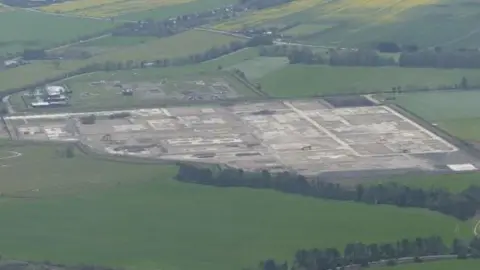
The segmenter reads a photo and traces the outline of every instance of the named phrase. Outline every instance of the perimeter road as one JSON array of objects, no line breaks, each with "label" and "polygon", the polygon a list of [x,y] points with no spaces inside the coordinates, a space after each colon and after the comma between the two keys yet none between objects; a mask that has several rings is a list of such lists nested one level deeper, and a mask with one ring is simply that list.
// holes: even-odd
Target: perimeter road
[{"label": "perimeter road", "polygon": [[443,143],[450,148],[452,148],[448,151],[441,151],[444,152],[453,152],[458,151],[458,148],[448,142],[439,136],[437,135],[425,128],[413,121],[398,112],[391,108],[387,106],[382,106],[382,107],[398,117],[416,127],[421,131],[425,132],[427,134],[431,137]]},{"label": "perimeter road", "polygon": [[350,145],[343,141],[334,134],[330,132],[330,131],[319,124],[313,120],[301,110],[295,107],[291,102],[285,101],[283,103],[292,110],[319,130],[323,132],[333,139],[334,140],[344,148],[349,150],[357,156],[361,156],[360,154],[353,149]]}]

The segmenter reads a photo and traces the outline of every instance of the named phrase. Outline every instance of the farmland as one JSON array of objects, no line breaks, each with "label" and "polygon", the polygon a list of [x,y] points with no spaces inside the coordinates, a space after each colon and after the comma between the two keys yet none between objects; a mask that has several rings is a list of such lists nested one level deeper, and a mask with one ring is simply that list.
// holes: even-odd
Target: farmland
[{"label": "farmland", "polygon": [[284,67],[288,64],[288,59],[281,57],[256,57],[256,58],[244,61],[228,68],[230,69],[238,69],[244,72],[247,78],[252,80],[260,79],[268,74]]},{"label": "farmland", "polygon": [[[2,33],[0,37],[0,56],[10,53],[14,54],[20,52],[26,48],[48,48],[74,40],[82,36],[92,34],[113,27],[114,23],[110,22],[86,19],[62,17],[18,10],[2,12],[0,18],[0,32]],[[61,29],[54,31],[50,30],[58,26],[62,25]]]},{"label": "farmland", "polygon": [[451,70],[387,67],[339,67],[299,65],[289,65],[284,68],[271,73],[259,80],[264,90],[273,96],[285,97],[298,96],[308,96],[329,94],[352,93],[367,93],[385,91],[391,90],[394,86],[401,86],[404,91],[415,89],[433,88],[458,84],[464,75],[470,80],[472,85],[479,84],[478,78],[480,71],[476,70]]},{"label": "farmland", "polygon": [[[480,93],[476,91],[459,91],[455,92],[439,92],[402,94],[397,97],[395,102],[419,116],[445,130],[451,134],[470,141],[476,142],[480,142],[480,109],[477,101],[480,96]],[[452,103],[453,99],[456,101]]]},{"label": "farmland", "polygon": [[393,41],[401,43],[416,44],[420,46],[430,46],[439,45],[456,47],[461,46],[475,46],[480,39],[480,34],[474,26],[473,22],[477,20],[476,15],[480,10],[480,5],[467,0],[405,0],[395,1],[379,0],[369,1],[347,0],[332,1],[320,0],[299,0],[285,5],[252,13],[234,20],[226,21],[214,27],[225,30],[237,30],[246,27],[281,27],[295,25],[298,30],[286,31],[288,35],[300,36],[305,43],[335,46],[358,46],[369,45],[373,42],[384,41]]},{"label": "farmland", "polygon": [[211,47],[225,45],[232,41],[239,40],[236,38],[202,31],[190,30],[192,31],[185,32],[166,38],[158,39],[135,46],[127,47],[120,50],[114,50],[98,57],[94,60],[99,61],[105,61],[109,60],[114,61],[139,60],[151,60],[163,58],[171,58],[181,56],[186,56],[191,54],[203,52]]},{"label": "farmland", "polygon": [[480,260],[455,260],[453,261],[430,262],[428,263],[416,264],[402,265],[393,267],[375,268],[378,270],[450,270],[454,269],[469,270],[477,270],[480,264]]},{"label": "farmland", "polygon": [[[69,60],[63,61],[59,67],[55,68],[52,61],[41,61],[28,65],[17,68],[4,71],[0,73],[0,92],[8,89],[21,87],[42,80],[40,79],[49,78],[72,71],[91,63],[102,63],[108,61],[115,61],[113,62],[132,60],[153,60],[163,58],[169,58],[181,56],[185,56],[195,53],[200,53],[214,46],[219,46],[227,44],[236,38],[211,33],[192,30],[167,38],[152,40],[139,45],[124,45],[111,47],[96,44],[97,40],[90,46],[86,43],[81,45],[85,50],[101,47],[104,53],[90,59],[82,60]],[[115,44],[107,43],[110,46]]]},{"label": "farmland", "polygon": [[51,5],[40,8],[41,11],[47,12],[64,14],[87,17],[103,18],[107,18],[120,16],[124,19],[133,19],[131,20],[153,17],[157,19],[162,18],[166,18],[207,9],[214,8],[227,4],[230,1],[212,0],[126,0],[75,0]]},{"label": "farmland", "polygon": [[[70,263],[91,263],[125,267],[129,269],[189,269],[194,268],[204,270],[236,269],[255,264],[260,260],[267,258],[290,259],[298,248],[326,247],[331,246],[341,247],[352,241],[378,242],[436,234],[444,236],[448,243],[455,236],[471,236],[471,225],[430,211],[382,206],[372,206],[305,198],[268,191],[244,189],[223,189],[179,183],[171,179],[176,168],[154,165],[132,165],[89,159],[77,151],[73,159],[58,156],[57,151],[49,146],[26,146],[18,147],[3,145],[2,152],[15,151],[22,153],[20,157],[1,162],[8,166],[0,167],[3,176],[0,185],[2,193],[30,195],[39,197],[35,200],[12,199],[4,197],[0,208],[3,224],[0,228],[0,248],[4,257]],[[35,218],[35,227],[28,221]]]}]

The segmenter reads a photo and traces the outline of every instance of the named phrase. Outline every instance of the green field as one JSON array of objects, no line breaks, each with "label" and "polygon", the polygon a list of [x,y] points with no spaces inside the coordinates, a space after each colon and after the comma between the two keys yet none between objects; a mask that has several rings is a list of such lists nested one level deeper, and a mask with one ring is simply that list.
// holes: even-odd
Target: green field
[{"label": "green field", "polygon": [[36,12],[30,12],[18,10],[14,11],[0,12],[0,56],[10,53],[17,53],[26,48],[49,48],[61,45],[82,36],[91,34],[102,31],[114,26],[114,24],[110,22],[94,20],[48,15]]},{"label": "green field", "polygon": [[257,264],[259,260],[268,258],[291,259],[297,248],[330,247],[342,247],[351,241],[380,242],[433,234],[442,235],[448,243],[455,236],[471,236],[471,225],[437,213],[416,209],[403,209],[387,206],[374,206],[352,203],[313,199],[270,191],[239,188],[225,189],[181,183],[170,179],[175,172],[175,168],[155,165],[133,165],[88,159],[77,152],[73,159],[60,158],[55,150],[59,147],[35,146],[14,147],[4,144],[0,149],[4,153],[11,150],[21,152],[23,156],[7,160],[2,160],[0,188],[5,195],[16,194],[36,197],[36,199],[14,199],[4,195],[0,203],[0,214],[2,218],[0,249],[4,258],[41,261],[48,260],[57,262],[99,264],[124,267],[128,269],[189,269],[212,270],[236,269]]},{"label": "green field", "polygon": [[282,32],[283,34],[291,36],[298,37],[315,34],[332,28],[333,26],[334,25],[307,24],[301,24]]},{"label": "green field", "polygon": [[269,93],[273,96],[285,97],[302,96],[307,96],[344,93],[368,93],[386,91],[391,91],[392,87],[401,86],[404,92],[413,89],[422,89],[449,86],[460,83],[462,76],[464,76],[473,84],[477,85],[480,81],[480,70],[473,70],[420,68],[380,67],[335,67],[316,65],[288,65],[288,66],[275,72],[270,73],[260,80],[263,90]]},{"label": "green field", "polygon": [[214,27],[225,30],[241,29],[245,27],[265,28],[272,27],[282,28],[287,25],[301,25],[285,32],[289,35],[292,34],[305,35],[302,41],[306,43],[331,46],[371,46],[372,43],[384,41],[392,41],[404,44],[416,44],[422,47],[434,46],[455,47],[476,47],[480,39],[480,32],[475,25],[480,8],[480,4],[469,0],[409,0],[391,1],[339,0],[335,1],[317,0],[298,0],[284,5],[250,13],[222,23]]},{"label": "green field", "polygon": [[428,262],[424,263],[416,264],[401,265],[393,267],[388,267],[374,268],[380,270],[476,270],[480,268],[480,260],[475,260],[454,260],[450,261]]},{"label": "green field", "polygon": [[477,142],[480,140],[480,107],[477,102],[480,97],[480,93],[476,90],[471,91],[437,92],[413,93],[397,95],[395,102],[413,113],[445,130],[450,133],[463,139],[469,140]]},{"label": "green field", "polygon": [[195,0],[173,5],[169,5],[138,12],[130,12],[126,14],[118,16],[119,19],[132,20],[138,20],[142,19],[155,18],[156,20],[160,20],[186,14],[204,11],[228,5],[237,1],[235,0]]},{"label": "green field", "polygon": [[[157,39],[141,44],[134,46],[130,46],[126,45],[112,48],[105,53],[89,59],[83,60],[70,60],[62,61],[59,68],[55,68],[52,61],[40,61],[13,69],[0,72],[0,92],[14,88],[20,88],[25,86],[42,80],[46,78],[50,78],[73,71],[90,63],[103,63],[109,61],[121,61],[134,60],[138,61],[147,60],[151,61],[163,58],[170,58],[182,56],[187,56],[191,54],[204,52],[214,46],[219,46],[227,44],[236,38],[203,31],[193,31],[184,32],[167,38]],[[94,43],[102,42],[100,39]]]},{"label": "green field", "polygon": [[159,40],[159,38],[146,36],[137,36],[139,37],[131,36],[109,36],[104,38],[98,39],[83,43],[77,47],[102,47],[113,48],[120,47],[133,46]]},{"label": "green field", "polygon": [[383,67],[335,67],[315,65],[290,65],[267,75],[260,80],[264,91],[268,92],[273,96],[286,97],[309,96],[318,95],[348,93],[369,93],[387,91],[391,91],[392,87],[401,86],[404,91],[415,89],[422,89],[449,86],[460,83],[463,75],[473,84],[478,85],[480,81],[480,70],[417,68]]},{"label": "green field", "polygon": [[288,60],[284,57],[256,57],[256,58],[241,62],[232,66],[228,67],[228,69],[238,69],[244,72],[247,78],[252,80],[256,80],[262,78],[268,74],[280,69],[288,65]]}]

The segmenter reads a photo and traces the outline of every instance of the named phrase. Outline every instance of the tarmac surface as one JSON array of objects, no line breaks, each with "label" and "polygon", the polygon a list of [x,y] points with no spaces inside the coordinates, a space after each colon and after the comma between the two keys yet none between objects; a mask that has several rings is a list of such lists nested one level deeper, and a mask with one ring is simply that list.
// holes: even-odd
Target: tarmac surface
[{"label": "tarmac surface", "polygon": [[[336,172],[367,172],[397,170],[443,171],[457,171],[476,170],[480,164],[477,159],[387,106],[340,107],[336,108],[324,100],[315,100],[242,103],[226,106],[214,105],[98,112],[9,116],[4,118],[14,139],[25,140],[80,141],[96,151],[113,155],[123,155],[154,159],[196,161],[204,163],[224,164],[246,170],[293,171],[306,175],[313,175]],[[81,124],[80,117],[96,114],[95,124]],[[116,118],[111,115],[125,113],[123,118]]]}]

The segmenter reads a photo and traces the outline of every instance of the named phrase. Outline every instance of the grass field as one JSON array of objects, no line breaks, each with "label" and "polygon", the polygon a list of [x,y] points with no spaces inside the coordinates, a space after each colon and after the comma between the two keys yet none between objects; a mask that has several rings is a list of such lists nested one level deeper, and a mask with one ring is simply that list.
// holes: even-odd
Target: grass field
[{"label": "grass field", "polygon": [[[163,38],[144,43],[136,46],[130,46],[119,50],[115,50],[99,56],[94,59],[96,61],[105,61],[110,60],[114,61],[131,60],[152,60],[164,58],[171,58],[181,56],[186,56],[195,53],[203,52],[214,46],[226,45],[232,41],[239,39],[233,37],[202,31],[191,30],[167,38]],[[83,44],[87,46],[89,44]]]},{"label": "grass field", "polygon": [[374,269],[381,270],[455,270],[476,270],[480,268],[480,260],[475,260],[454,260],[450,261],[430,262],[426,263],[416,264],[401,265],[393,267],[388,267],[376,268]]},{"label": "grass field", "polygon": [[159,40],[160,39],[155,37],[141,36],[136,37],[128,36],[111,36],[83,43],[77,46],[84,47],[98,47],[115,48],[120,47],[133,46]]},{"label": "grass field", "polygon": [[273,26],[282,27],[286,25],[300,24],[298,31],[307,31],[309,36],[302,40],[307,43],[335,46],[362,46],[381,41],[395,41],[401,43],[416,44],[420,46],[433,46],[437,45],[457,47],[461,46],[474,47],[480,40],[480,33],[474,23],[480,10],[480,4],[467,0],[400,0],[396,1],[382,0],[339,0],[335,1],[321,0],[298,0],[284,5],[256,12],[218,24],[216,28],[226,30],[242,29],[244,27],[269,27]]},{"label": "grass field", "polygon": [[78,16],[93,17],[101,18],[116,17],[126,20],[136,20],[148,18],[154,18],[158,20],[185,14],[206,10],[223,6],[235,1],[229,0],[225,1],[221,0],[158,0],[75,0],[51,5],[40,8],[40,10],[47,12],[66,14]]},{"label": "grass field", "polygon": [[[444,236],[448,243],[455,236],[471,236],[471,225],[430,211],[382,206],[371,206],[360,204],[313,199],[270,191],[238,188],[224,189],[181,183],[170,179],[175,172],[175,168],[155,165],[131,165],[87,159],[78,153],[73,159],[58,158],[54,149],[44,146],[11,147],[5,144],[0,148],[3,153],[11,150],[23,153],[21,157],[2,162],[1,173],[0,189],[6,194],[17,192],[22,189],[43,194],[37,199],[12,199],[4,196],[0,202],[0,214],[2,218],[0,249],[3,257],[7,258],[42,261],[47,259],[55,262],[100,264],[124,267],[128,269],[188,269],[211,270],[238,269],[256,264],[259,260],[267,258],[291,259],[296,249],[333,246],[342,247],[351,241],[378,242],[436,234]],[[67,191],[64,196],[56,196],[59,190]],[[458,224],[458,235],[454,232]]]},{"label": "grass field", "polygon": [[[16,53],[21,51],[26,48],[48,48],[71,41],[81,36],[98,32],[113,27],[114,23],[110,22],[86,19],[63,17],[43,14],[36,12],[31,12],[17,10],[13,11],[2,12],[0,16],[0,56],[10,53]],[[51,30],[55,27],[55,31]]]},{"label": "grass field", "polygon": [[136,12],[160,7],[185,3],[196,0],[171,0],[167,1],[157,0],[132,0],[128,1],[120,0],[74,0],[47,6],[40,8],[42,11],[54,13],[63,13],[89,17],[114,17],[129,12]]},{"label": "grass field", "polygon": [[238,69],[244,72],[248,79],[256,80],[261,78],[265,76],[270,73],[280,69],[288,65],[288,59],[281,57],[256,57],[256,58],[241,62],[232,66],[228,67],[228,69]]},{"label": "grass field", "polygon": [[302,36],[314,34],[323,31],[330,29],[334,25],[329,25],[309,24],[301,24],[282,32],[283,34],[297,37]]},{"label": "grass field", "polygon": [[391,90],[395,86],[401,86],[404,91],[421,88],[435,87],[458,84],[463,76],[469,79],[472,84],[479,84],[479,79],[480,71],[476,70],[449,70],[389,67],[374,68],[364,67],[334,67],[315,65],[316,66],[300,65],[288,65],[287,67],[271,73],[264,77],[260,81],[264,90],[274,96],[284,97],[305,96],[309,96],[326,94],[349,93],[366,93]]},{"label": "grass field", "polygon": [[[64,81],[73,92],[70,99],[72,108],[76,110],[84,110],[127,107],[129,108],[150,105],[159,105],[177,100],[176,96],[184,91],[193,91],[202,92],[199,86],[193,87],[192,81],[201,81],[206,82],[208,86],[220,81],[227,84],[240,96],[255,96],[254,92],[232,76],[225,72],[217,72],[202,74],[194,74],[186,76],[162,76],[161,70],[157,68],[158,74],[149,73],[150,76],[141,75],[139,71],[124,72],[119,74],[115,73],[111,73],[102,78],[101,81],[118,81],[125,84],[141,86],[143,84],[158,84],[162,81],[167,81],[161,87],[165,94],[162,98],[143,92],[138,91],[131,97],[126,97],[120,94],[122,90],[107,88],[103,85],[93,86],[89,83],[97,81],[92,79],[89,75],[70,80]],[[91,77],[99,77],[96,74]]]},{"label": "grass field", "polygon": [[395,102],[410,111],[450,133],[463,139],[478,142],[480,141],[480,108],[477,101],[480,99],[480,92],[476,91],[435,92],[402,94],[397,96]]},{"label": "grass field", "polygon": [[[220,46],[229,43],[236,38],[202,31],[191,30],[171,37],[160,39],[155,39],[136,46],[123,45],[109,49],[104,53],[90,59],[82,60],[70,60],[62,61],[58,69],[53,65],[52,61],[40,61],[24,66],[0,72],[0,92],[9,89],[16,88],[20,88],[39,81],[72,71],[91,63],[103,63],[109,61],[120,61],[135,60],[139,61],[146,60],[152,60],[182,56],[186,56],[195,53],[200,53],[214,46]],[[108,47],[111,41],[104,41],[98,40],[93,43],[92,47],[99,47],[98,42],[107,42],[104,47]],[[90,46],[86,43],[81,46]],[[122,40],[125,43],[130,42]]]}]

